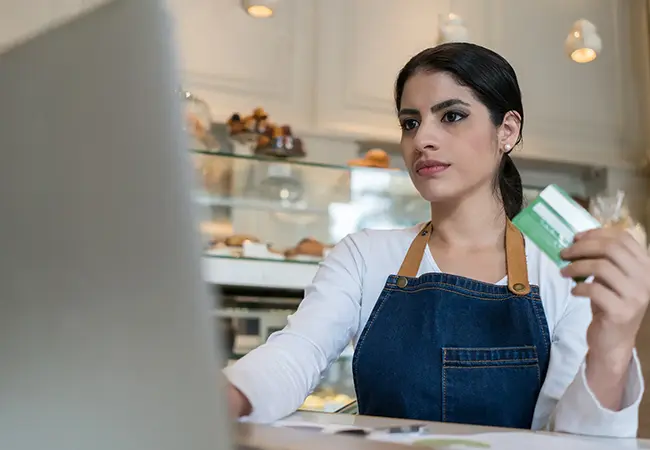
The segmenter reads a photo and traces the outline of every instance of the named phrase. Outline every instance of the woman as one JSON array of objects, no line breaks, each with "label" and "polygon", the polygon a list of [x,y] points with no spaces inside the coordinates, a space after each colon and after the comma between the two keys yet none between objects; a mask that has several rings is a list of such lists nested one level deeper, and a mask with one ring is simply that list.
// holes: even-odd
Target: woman
[{"label": "woman", "polygon": [[[650,297],[650,257],[627,233],[602,229],[577,236],[576,241],[562,256],[573,263],[561,271],[509,222],[522,209],[522,180],[509,154],[520,141],[524,117],[518,80],[510,64],[494,52],[470,43],[452,43],[428,49],[413,57],[399,73],[395,90],[403,156],[413,182],[421,195],[431,203],[431,222],[408,230],[364,231],[345,237],[323,262],[298,311],[290,317],[288,326],[227,370],[231,405],[238,415],[261,421],[272,421],[293,412],[318,383],[320,376],[351,340],[356,341],[353,368],[360,413],[374,415],[626,437],[635,435],[643,382],[634,348],[636,334]],[[571,278],[595,275],[595,282],[574,284]]]}]

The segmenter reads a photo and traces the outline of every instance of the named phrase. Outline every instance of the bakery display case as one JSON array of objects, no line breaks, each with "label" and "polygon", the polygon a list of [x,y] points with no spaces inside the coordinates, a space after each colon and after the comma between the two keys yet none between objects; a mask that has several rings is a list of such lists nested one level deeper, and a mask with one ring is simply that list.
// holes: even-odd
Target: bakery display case
[{"label": "bakery display case", "polygon": [[199,182],[195,195],[196,202],[203,207],[201,228],[205,241],[205,257],[301,264],[316,264],[324,258],[332,247],[346,235],[364,228],[390,228],[410,226],[425,220],[429,214],[428,204],[419,197],[406,172],[398,170],[366,166],[337,166],[255,154],[243,154],[196,150],[192,154]]}]

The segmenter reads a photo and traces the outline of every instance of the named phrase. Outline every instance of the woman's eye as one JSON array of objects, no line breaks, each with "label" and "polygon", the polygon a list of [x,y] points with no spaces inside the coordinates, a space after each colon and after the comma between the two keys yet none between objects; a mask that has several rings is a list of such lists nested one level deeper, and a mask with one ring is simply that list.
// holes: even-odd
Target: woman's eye
[{"label": "woman's eye", "polygon": [[402,123],[402,128],[407,131],[409,131],[415,129],[418,125],[418,121],[414,119],[405,119]]},{"label": "woman's eye", "polygon": [[467,117],[463,114],[456,112],[450,111],[448,112],[447,112],[443,115],[442,120],[444,122],[456,122],[461,120]]}]

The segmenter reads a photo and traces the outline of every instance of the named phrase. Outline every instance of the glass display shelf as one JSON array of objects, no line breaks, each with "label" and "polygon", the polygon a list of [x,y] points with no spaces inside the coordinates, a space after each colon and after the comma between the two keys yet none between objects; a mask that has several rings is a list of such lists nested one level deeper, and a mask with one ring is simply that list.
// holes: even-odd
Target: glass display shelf
[{"label": "glass display shelf", "polygon": [[236,261],[262,262],[267,263],[284,263],[288,262],[302,265],[313,266],[317,266],[319,262],[312,260],[293,260],[289,261],[269,258],[248,257],[240,256],[242,257],[213,254],[208,250],[203,253],[203,256],[207,258],[216,258],[225,260]]},{"label": "glass display shelf", "polygon": [[205,255],[213,258],[232,257],[245,257],[267,262],[286,261],[308,264],[320,262],[333,245],[349,234],[365,228],[382,229],[409,227],[425,220],[429,217],[429,206],[419,195],[413,186],[407,173],[402,170],[343,166],[264,156],[196,150],[191,151],[199,183],[194,199],[201,209],[202,223],[201,228],[206,240]]}]

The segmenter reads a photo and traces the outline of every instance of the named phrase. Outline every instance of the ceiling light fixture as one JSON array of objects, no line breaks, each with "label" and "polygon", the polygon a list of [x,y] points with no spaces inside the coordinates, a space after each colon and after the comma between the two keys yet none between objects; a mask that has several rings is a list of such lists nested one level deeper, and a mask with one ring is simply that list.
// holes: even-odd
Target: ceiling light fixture
[{"label": "ceiling light fixture", "polygon": [[275,11],[275,8],[279,2],[279,0],[242,0],[242,5],[245,11],[251,16],[255,18],[269,18],[273,16]]},{"label": "ceiling light fixture", "polygon": [[458,15],[451,13],[445,15],[441,15],[439,19],[439,40],[438,38],[439,44],[453,42],[469,42],[469,31],[464,25],[463,19]]},{"label": "ceiling light fixture", "polygon": [[594,24],[585,19],[580,19],[574,23],[565,41],[565,50],[567,54],[574,62],[581,63],[587,63],[595,60],[602,49],[602,40],[598,34]]}]

